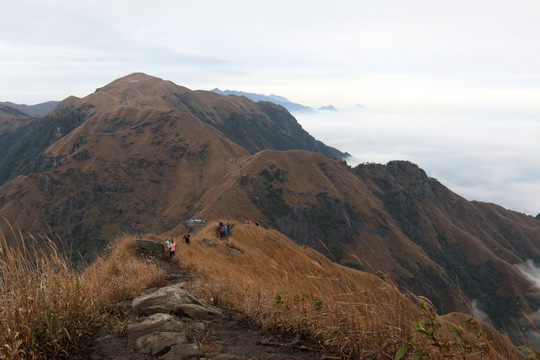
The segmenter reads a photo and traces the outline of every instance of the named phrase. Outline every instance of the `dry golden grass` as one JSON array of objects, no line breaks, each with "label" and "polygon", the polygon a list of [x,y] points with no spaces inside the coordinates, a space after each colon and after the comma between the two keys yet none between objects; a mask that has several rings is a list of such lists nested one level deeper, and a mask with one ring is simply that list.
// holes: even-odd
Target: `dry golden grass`
[{"label": "dry golden grass", "polygon": [[[178,240],[176,259],[180,265],[198,275],[191,288],[197,295],[212,299],[215,303],[244,312],[257,324],[266,329],[291,334],[299,334],[319,344],[324,351],[349,359],[395,359],[400,348],[408,347],[401,359],[411,359],[418,353],[430,359],[519,359],[523,358],[507,339],[492,329],[476,322],[467,322],[459,315],[439,317],[427,306],[419,311],[411,299],[400,293],[392,283],[384,281],[375,276],[335,264],[314,250],[301,248],[278,232],[249,225],[236,225],[230,238],[218,241],[215,226],[209,225],[193,236],[189,246]],[[99,259],[80,274],[74,271],[48,238],[23,240],[22,233],[14,237],[17,244],[9,243],[5,236],[0,234],[0,359],[35,359],[56,358],[66,354],[84,332],[111,320],[117,302],[130,299],[139,294],[144,286],[164,283],[164,273],[157,267],[135,255],[135,237],[125,236],[117,239],[104,257]],[[452,326],[458,329],[463,328],[463,337],[451,333]],[[218,243],[216,247],[204,245],[204,238]],[[413,298],[421,304],[430,304],[427,299]],[[428,335],[430,329],[435,329],[434,336]],[[427,331],[417,331],[420,325]]]},{"label": "dry golden grass", "polygon": [[91,292],[101,299],[106,299],[108,303],[115,304],[120,301],[131,299],[140,294],[142,289],[150,284],[155,285],[161,285],[165,283],[165,275],[163,271],[157,268],[155,264],[147,262],[136,255],[135,237],[131,236],[124,236],[116,239],[113,243],[111,248],[106,256],[98,258],[95,263],[90,266],[82,273],[81,278]]},{"label": "dry golden grass", "polygon": [[99,259],[81,274],[73,270],[64,256],[58,252],[54,243],[48,238],[23,237],[22,233],[16,234],[12,232],[9,241],[4,234],[0,232],[0,359],[37,359],[56,358],[66,355],[67,351],[79,341],[82,334],[91,328],[110,320],[116,303],[121,300],[129,299],[140,293],[144,286],[164,282],[164,273],[156,267],[138,258],[133,250],[134,238],[124,237],[115,242],[107,256]]},{"label": "dry golden grass", "polygon": [[[473,359],[518,359],[522,358],[510,343],[494,346],[497,336],[489,340],[482,333],[472,340],[474,344],[481,341],[486,342],[479,353],[473,345],[469,350],[450,331],[451,322],[435,317],[439,344],[429,340],[425,335],[414,330],[416,325],[429,318],[429,313],[419,311],[411,299],[401,294],[394,285],[375,276],[335,264],[314,250],[301,248],[278,232],[243,224],[234,226],[231,236],[226,240],[219,240],[216,235],[216,225],[209,225],[192,237],[191,246],[178,242],[176,259],[180,266],[198,274],[198,279],[192,290],[199,296],[203,296],[217,303],[243,312],[264,328],[282,332],[300,334],[316,342],[326,351],[344,358],[359,359],[394,359],[398,349],[411,343],[418,344],[418,348],[412,347],[401,359],[412,358],[414,351],[421,351],[432,359],[454,358]],[[217,241],[217,247],[205,245],[204,239]],[[449,349],[441,350],[441,345],[445,342],[449,345]]]}]

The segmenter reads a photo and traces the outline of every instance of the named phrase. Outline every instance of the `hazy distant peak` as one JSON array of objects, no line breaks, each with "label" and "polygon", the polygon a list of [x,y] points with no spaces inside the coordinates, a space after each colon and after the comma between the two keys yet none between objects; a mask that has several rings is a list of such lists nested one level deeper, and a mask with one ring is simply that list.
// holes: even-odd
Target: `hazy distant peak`
[{"label": "hazy distant peak", "polygon": [[332,105],[327,105],[329,106],[323,106],[318,108],[317,110],[322,111],[338,111],[338,109]]},{"label": "hazy distant peak", "polygon": [[286,102],[291,102],[288,99],[282,96],[277,95],[273,94],[270,94],[268,97],[277,101]]},{"label": "hazy distant peak", "polygon": [[244,96],[251,100],[255,102],[264,101],[272,102],[272,103],[283,106],[285,108],[290,112],[315,112],[311,107],[306,106],[296,103],[290,101],[285,97],[272,94],[267,96],[268,95],[259,94],[233,90],[227,90],[223,91],[217,88],[213,88],[212,92],[227,96],[228,95]]}]

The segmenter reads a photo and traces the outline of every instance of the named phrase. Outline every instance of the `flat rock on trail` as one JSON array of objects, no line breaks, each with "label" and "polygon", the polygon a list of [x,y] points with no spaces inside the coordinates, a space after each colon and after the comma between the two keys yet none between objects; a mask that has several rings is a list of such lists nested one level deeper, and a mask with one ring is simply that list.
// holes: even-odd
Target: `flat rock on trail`
[{"label": "flat rock on trail", "polygon": [[307,344],[297,337],[291,339],[281,338],[276,335],[251,327],[247,318],[240,314],[227,309],[222,309],[195,298],[184,289],[194,275],[181,271],[174,263],[162,262],[161,266],[167,273],[167,286],[146,289],[145,294],[132,300],[121,303],[119,307],[125,315],[125,320],[119,330],[104,326],[85,344],[85,348],[69,359],[96,360],[161,359],[165,360],[180,359],[217,359],[221,360],[238,359],[311,359],[333,359],[324,355],[313,346]]}]

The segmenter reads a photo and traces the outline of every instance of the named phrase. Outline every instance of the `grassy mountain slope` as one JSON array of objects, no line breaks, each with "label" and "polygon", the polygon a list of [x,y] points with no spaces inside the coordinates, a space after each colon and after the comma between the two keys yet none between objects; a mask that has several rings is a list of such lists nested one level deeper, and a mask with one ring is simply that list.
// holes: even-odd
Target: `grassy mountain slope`
[{"label": "grassy mountain slope", "polygon": [[[51,158],[45,151],[51,144],[67,135],[82,123],[93,117],[112,117],[105,131],[112,132],[123,126],[130,113],[122,113],[121,109],[131,108],[141,110],[175,111],[214,127],[229,139],[253,153],[268,148],[281,150],[298,149],[320,152],[332,158],[344,158],[349,155],[327,146],[307,133],[285,109],[270,103],[255,103],[243,97],[225,97],[206,91],[193,91],[170,82],[140,73],[135,73],[116,80],[83,99],[71,97],[61,103],[35,126],[8,146],[4,152],[4,159],[0,166],[0,185],[18,175],[39,172],[56,165],[58,159]],[[152,131],[158,130],[155,126]]]},{"label": "grassy mountain slope", "polygon": [[20,127],[18,132],[10,134],[11,138],[11,142],[5,151],[0,163],[0,185],[13,178],[19,175],[43,171],[55,166],[57,160],[44,155],[44,151],[53,143],[64,136],[69,133],[85,120],[88,110],[93,106],[84,104],[78,106],[68,105],[75,100],[69,98],[64,102],[66,106],[61,108],[55,115],[37,119],[24,127]]},{"label": "grassy mountain slope", "polygon": [[[467,323],[465,314],[452,314],[443,317],[437,316],[426,308],[416,308],[412,300],[401,294],[394,285],[370,274],[336,264],[311,248],[302,248],[278,232],[251,225],[235,224],[230,237],[217,241],[214,224],[210,224],[197,232],[188,246],[179,241],[177,261],[181,266],[198,274],[198,280],[192,287],[196,293],[220,305],[231,307],[248,314],[260,326],[285,332],[299,333],[321,345],[327,352],[353,359],[394,358],[399,348],[413,340],[418,346],[409,345],[408,357],[417,352],[432,359],[459,358],[520,359],[521,355],[514,349],[509,340],[482,323]],[[440,327],[433,339],[412,329],[420,323],[427,327]],[[470,344],[464,346],[464,341],[450,333],[452,326],[463,329]],[[424,301],[420,298],[413,298],[418,304]],[[481,343],[490,344],[482,348]],[[231,218],[233,224],[238,222]]]},{"label": "grassy mountain slope", "polygon": [[317,141],[310,135],[304,131],[294,118],[282,107],[269,102],[262,102],[256,103],[244,97],[236,96],[222,96],[209,91],[193,91],[170,82],[139,73],[135,73],[114,81],[105,87],[98,89],[97,93],[106,93],[122,104],[138,107],[157,107],[172,108],[195,117],[204,123],[214,126],[231,140],[237,143],[253,153],[268,148],[280,150],[302,149],[320,152],[331,158],[344,158],[349,155]]},{"label": "grassy mountain slope", "polygon": [[22,137],[32,123],[36,121],[36,119],[28,116],[18,110],[0,104],[0,164],[6,156],[9,150],[11,149],[18,139]]},{"label": "grassy mountain slope", "polygon": [[[212,223],[195,233],[189,246],[179,240],[174,261],[194,275],[194,281],[189,283],[189,291],[199,298],[219,306],[234,309],[247,315],[251,325],[307,340],[328,355],[353,359],[395,358],[406,349],[404,359],[422,355],[431,359],[465,358],[470,359],[516,360],[524,358],[507,338],[490,327],[463,314],[436,315],[426,299],[402,295],[394,285],[373,275],[338,265],[312,249],[300,247],[278,232],[251,225],[236,225],[231,235],[224,240],[217,240],[215,227]],[[131,299],[143,293],[145,287],[165,285],[163,266],[155,256],[146,257],[137,250],[134,236],[123,236],[113,240],[109,252],[82,271],[75,271],[49,239],[25,239],[15,235],[17,246],[9,245],[4,234],[0,232],[0,274],[0,302],[2,325],[0,329],[0,357],[8,359],[41,359],[70,357],[73,348],[86,349],[92,346],[92,334],[105,324],[115,328],[126,327],[125,319],[118,319],[118,302]],[[203,328],[209,331],[203,339],[211,341],[212,321]],[[205,348],[214,354],[218,348],[207,342]],[[148,238],[164,243],[166,238],[153,235]],[[220,355],[227,356],[227,348]]]},{"label": "grassy mountain slope", "polygon": [[460,311],[471,312],[473,302],[500,328],[512,328],[522,311],[529,313],[540,307],[528,281],[513,265],[539,257],[540,220],[509,211],[495,205],[467,201],[429,177],[414,164],[398,160],[385,165],[369,164],[351,168],[343,161],[305,150],[317,150],[328,155],[330,148],[318,145],[282,107],[266,103],[254,103],[244,97],[222,96],[211,92],[193,91],[154,77],[136,73],[114,81],[82,99],[72,97],[65,100],[53,111],[33,124],[10,150],[2,162],[0,174],[12,179],[0,186],[0,215],[22,230],[37,233],[50,229],[87,256],[103,248],[111,237],[119,233],[165,233],[176,236],[186,231],[188,218],[199,217],[207,220],[226,217],[257,220],[265,226],[274,227],[300,244],[317,250],[339,263],[374,273],[385,272],[400,286],[431,298],[440,312]]},{"label": "grassy mountain slope", "polygon": [[415,165],[407,162],[392,162],[387,165],[362,165],[352,170],[342,162],[302,151],[282,152],[267,150],[238,162],[240,168],[232,170],[221,184],[208,191],[194,209],[198,218],[218,218],[226,214],[236,218],[258,220],[264,224],[278,229],[301,245],[305,244],[318,250],[340,263],[370,272],[385,271],[401,286],[432,299],[440,311],[472,311],[473,301],[500,328],[513,328],[513,321],[521,316],[521,310],[529,313],[538,308],[538,298],[533,295],[532,285],[513,265],[537,258],[540,250],[536,241],[540,233],[540,222],[535,218],[503,209],[495,205],[467,201],[431,178]]},{"label": "grassy mountain slope", "polygon": [[[165,231],[191,216],[191,209],[198,199],[223,178],[239,157],[250,155],[248,151],[226,137],[220,130],[236,129],[229,121],[239,116],[250,125],[243,124],[241,134],[234,139],[239,142],[252,143],[251,150],[275,146],[282,148],[311,146],[322,151],[333,151],[310,137],[290,115],[274,105],[257,105],[244,98],[230,98],[209,92],[194,92],[167,81],[137,73],[117,80],[82,99],[71,97],[65,100],[14,144],[0,166],[2,181],[13,180],[2,188],[0,200],[1,212],[22,228],[31,231],[37,231],[47,224],[82,250],[87,251],[102,243],[111,234],[123,231]],[[267,141],[261,141],[267,131],[272,134]],[[19,216],[21,206],[26,209],[26,216]],[[278,108],[277,115],[272,115],[273,107]]]},{"label": "grassy mountain slope", "polygon": [[[434,179],[428,178],[424,172],[415,165],[405,162],[392,162],[385,166],[375,165],[358,166],[354,172],[363,179],[369,178],[371,183],[370,187],[375,195],[383,201],[385,209],[410,240],[421,247],[424,253],[445,270],[445,278],[471,300],[476,300],[482,308],[498,326],[509,325],[522,309],[528,311],[538,308],[538,299],[532,295],[531,285],[513,266],[529,259],[537,260],[540,254],[537,240],[540,229],[540,222],[535,218],[506,210],[496,205],[476,202],[469,202],[450,191]],[[430,266],[412,270],[415,283],[425,284],[440,283],[444,281]],[[430,295],[444,308],[444,292]],[[405,259],[404,263],[405,267],[410,267],[411,259]]]}]

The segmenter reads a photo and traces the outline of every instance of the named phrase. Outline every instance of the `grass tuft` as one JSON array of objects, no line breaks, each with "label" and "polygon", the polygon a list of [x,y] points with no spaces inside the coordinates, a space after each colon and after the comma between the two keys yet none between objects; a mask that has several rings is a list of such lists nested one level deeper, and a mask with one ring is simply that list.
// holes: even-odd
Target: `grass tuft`
[{"label": "grass tuft", "polygon": [[0,232],[0,359],[45,359],[65,357],[82,339],[83,335],[109,321],[114,314],[115,304],[119,301],[132,298],[141,292],[145,285],[163,283],[164,275],[161,270],[137,257],[134,251],[134,237],[123,237],[114,242],[108,255],[99,259],[82,273],[75,271],[71,266],[66,256],[58,251],[56,244],[48,237],[24,237],[22,233],[15,233],[13,229],[9,237]]}]

